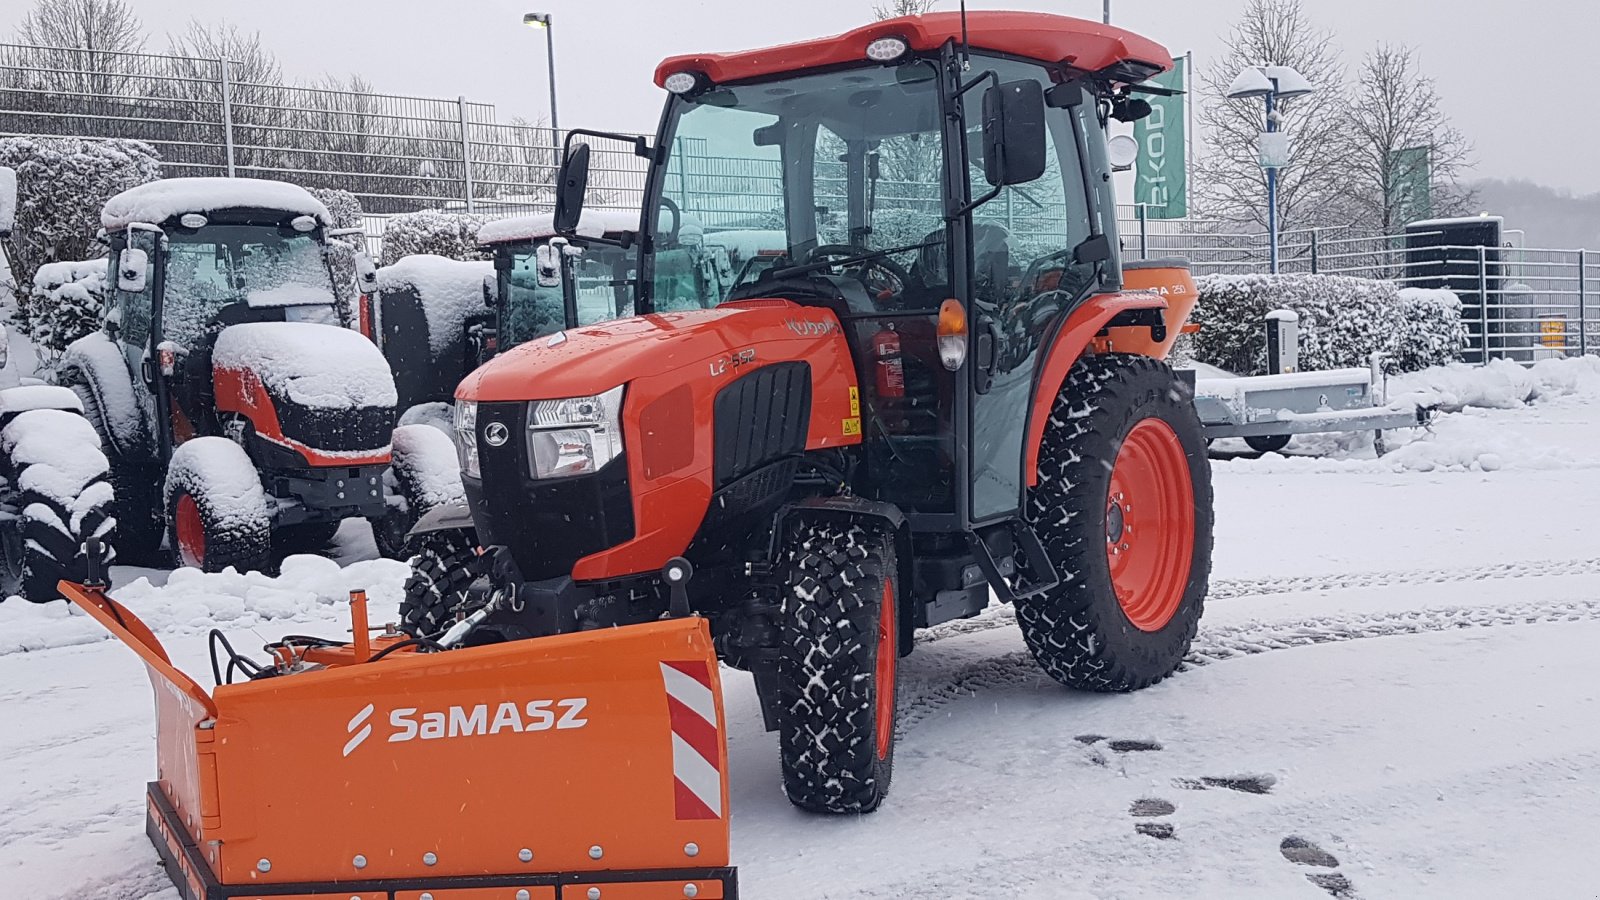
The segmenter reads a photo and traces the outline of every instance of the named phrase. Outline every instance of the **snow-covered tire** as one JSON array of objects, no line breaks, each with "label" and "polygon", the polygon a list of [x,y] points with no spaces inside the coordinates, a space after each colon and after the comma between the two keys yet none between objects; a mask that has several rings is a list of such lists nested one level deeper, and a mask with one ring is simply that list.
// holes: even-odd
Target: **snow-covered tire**
[{"label": "snow-covered tire", "polygon": [[1291,436],[1287,435],[1248,436],[1244,439],[1247,445],[1254,451],[1264,454],[1283,450],[1289,443]]},{"label": "snow-covered tire", "polygon": [[467,590],[475,580],[487,573],[491,558],[479,553],[475,531],[468,529],[448,529],[421,535],[416,541],[411,561],[412,573],[406,583],[400,610],[402,630],[412,637],[435,636],[457,621],[457,611],[467,599]]},{"label": "snow-covered tire", "polygon": [[1211,477],[1203,433],[1189,390],[1165,363],[1142,355],[1110,354],[1086,357],[1075,365],[1052,409],[1039,455],[1039,483],[1029,494],[1028,516],[1062,580],[1053,590],[1016,602],[1016,617],[1031,653],[1047,674],[1068,687],[1103,692],[1135,691],[1163,680],[1178,667],[1196,633],[1209,583],[1213,524]]},{"label": "snow-covered tire", "polygon": [[381,555],[391,559],[406,560],[413,550],[407,539],[410,531],[424,514],[442,504],[463,501],[465,497],[454,444],[444,432],[428,424],[410,424],[397,427],[392,437],[391,465],[384,478],[385,489],[391,500],[384,516],[371,522],[375,542]]},{"label": "snow-covered tire", "polygon": [[0,521],[0,544],[4,554],[0,566],[0,599],[17,594],[35,603],[59,599],[59,580],[84,581],[89,568],[84,544],[90,537],[102,540],[102,566],[114,559],[115,519],[113,512],[114,493],[105,456],[98,450],[98,439],[91,425],[75,412],[41,409],[19,413],[0,434],[6,458],[6,480],[3,492],[4,521]]},{"label": "snow-covered tire", "polygon": [[794,520],[785,539],[784,562],[786,578],[778,669],[780,751],[785,792],[795,806],[819,813],[862,813],[874,811],[886,797],[892,777],[899,641],[895,596],[896,562],[893,534],[888,530],[834,517]]},{"label": "snow-covered tire", "polygon": [[229,567],[241,572],[266,570],[270,562],[272,521],[259,475],[243,448],[223,437],[198,437],[183,444],[173,453],[165,484],[165,507],[169,529],[169,541],[175,565],[198,568],[206,572],[220,572]]},{"label": "snow-covered tire", "polygon": [[94,429],[110,465],[110,479],[115,495],[114,513],[117,520],[117,553],[123,564],[156,565],[164,561],[157,558],[165,532],[160,489],[161,479],[148,460],[133,459],[118,452],[113,443],[98,394],[80,370],[72,369],[65,373],[64,380],[83,405],[84,417]]}]

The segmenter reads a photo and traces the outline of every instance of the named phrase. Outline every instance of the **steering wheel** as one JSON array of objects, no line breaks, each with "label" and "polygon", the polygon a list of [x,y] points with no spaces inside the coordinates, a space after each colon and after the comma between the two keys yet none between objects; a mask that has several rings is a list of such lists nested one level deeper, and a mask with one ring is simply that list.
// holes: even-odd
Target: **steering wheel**
[{"label": "steering wheel", "polygon": [[674,245],[678,244],[682,221],[682,216],[680,208],[676,202],[663,195],[660,199],[661,206],[672,215],[672,224],[667,239]]},{"label": "steering wheel", "polygon": [[[886,256],[845,264],[835,273],[857,279],[863,284],[874,301],[881,306],[899,306],[902,302],[911,277],[905,268]],[[870,254],[871,250],[858,246],[842,244],[820,245],[807,254],[807,263],[826,262],[832,259],[846,260]]]}]

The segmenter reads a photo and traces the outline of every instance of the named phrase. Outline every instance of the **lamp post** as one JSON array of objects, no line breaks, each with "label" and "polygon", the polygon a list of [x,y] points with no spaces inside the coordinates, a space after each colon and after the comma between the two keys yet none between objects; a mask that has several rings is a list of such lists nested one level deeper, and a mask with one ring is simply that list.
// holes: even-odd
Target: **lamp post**
[{"label": "lamp post", "polygon": [[1108,25],[1111,24],[1112,10],[1112,0],[1104,0],[1103,22]]},{"label": "lamp post", "polygon": [[550,96],[550,122],[552,130],[559,136],[559,127],[557,111],[557,95],[553,40],[553,18],[550,13],[531,13],[524,14],[523,23],[532,28],[541,29],[545,32],[547,43],[548,77]]},{"label": "lamp post", "polygon": [[1277,171],[1290,163],[1290,147],[1286,135],[1281,135],[1278,128],[1280,117],[1278,102],[1313,93],[1316,89],[1305,77],[1289,66],[1264,65],[1245,68],[1234,80],[1226,94],[1229,99],[1264,98],[1266,112],[1266,126],[1259,143],[1260,162],[1266,172],[1267,186],[1269,252],[1269,272],[1277,275],[1279,268],[1279,240],[1277,198]]}]

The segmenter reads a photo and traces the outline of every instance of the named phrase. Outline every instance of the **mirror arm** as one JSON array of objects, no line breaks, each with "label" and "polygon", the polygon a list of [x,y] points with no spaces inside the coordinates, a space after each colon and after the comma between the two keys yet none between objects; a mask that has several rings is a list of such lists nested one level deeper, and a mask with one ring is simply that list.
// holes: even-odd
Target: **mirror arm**
[{"label": "mirror arm", "polygon": [[[955,211],[945,216],[945,222],[952,222],[959,219],[996,198],[1003,189],[1005,185],[997,185],[985,195],[964,205]],[[1000,82],[997,72],[992,69],[979,74],[966,84],[957,89],[952,97],[959,99],[976,87],[986,82],[990,82],[992,88],[999,89]],[[962,116],[965,117],[965,105],[962,104]],[[965,121],[961,130],[965,134]],[[1002,120],[1001,125],[1002,132],[1004,124]]]}]

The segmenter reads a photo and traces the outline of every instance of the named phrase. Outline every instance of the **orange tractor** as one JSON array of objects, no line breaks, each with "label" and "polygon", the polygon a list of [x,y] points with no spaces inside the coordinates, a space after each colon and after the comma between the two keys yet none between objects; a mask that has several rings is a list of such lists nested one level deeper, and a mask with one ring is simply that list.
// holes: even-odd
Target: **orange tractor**
[{"label": "orange tractor", "polygon": [[[1036,12],[943,13],[882,21],[842,35],[752,52],[671,57],[655,73],[670,95],[655,142],[598,132],[571,133],[558,186],[557,231],[575,228],[585,199],[590,140],[629,140],[650,163],[638,233],[637,316],[572,329],[514,348],[475,371],[457,390],[454,424],[468,507],[425,516],[414,533],[472,525],[479,551],[416,570],[403,618],[418,637],[463,633],[467,645],[590,632],[664,619],[705,618],[724,662],[752,672],[768,728],[779,731],[785,792],[796,806],[822,812],[870,812],[883,801],[892,775],[897,660],[911,649],[913,630],[976,614],[996,596],[1014,604],[1027,644],[1045,672],[1065,685],[1102,692],[1140,689],[1173,673],[1193,639],[1207,590],[1212,540],[1211,478],[1191,387],[1163,362],[1196,299],[1184,264],[1121,265],[1106,127],[1150,112],[1140,83],[1171,65],[1165,47],[1112,27]],[[788,246],[754,281],[685,306],[664,280],[656,255],[679,242],[673,223],[694,218],[711,244],[718,232],[781,225]]]}]

